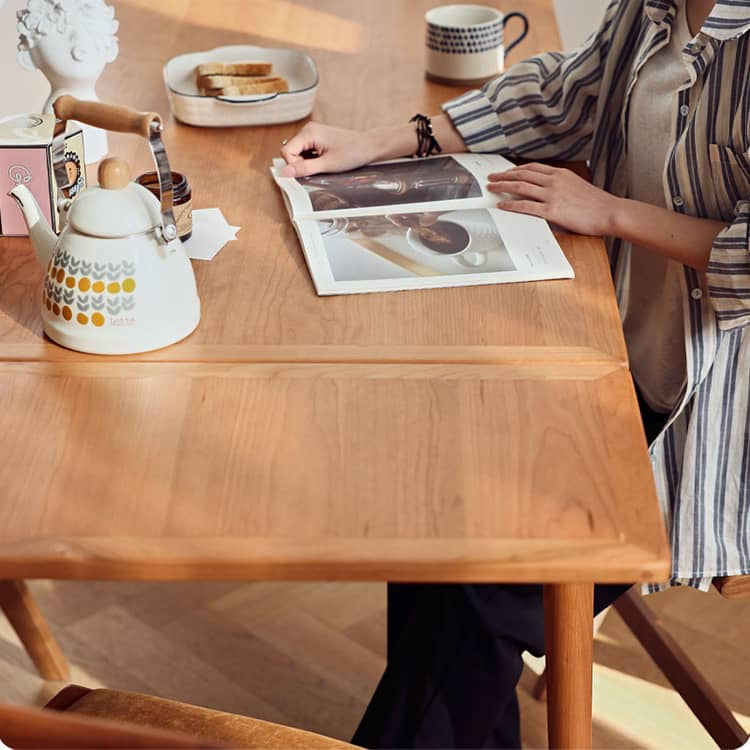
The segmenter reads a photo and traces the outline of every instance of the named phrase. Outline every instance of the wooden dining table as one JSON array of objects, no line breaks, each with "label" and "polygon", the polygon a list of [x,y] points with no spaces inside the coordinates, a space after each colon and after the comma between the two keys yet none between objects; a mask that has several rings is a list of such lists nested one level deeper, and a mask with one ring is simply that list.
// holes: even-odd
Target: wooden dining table
[{"label": "wooden dining table", "polygon": [[[433,113],[460,91],[424,80],[423,12],[434,4],[426,0],[161,0],[120,0],[116,4],[121,52],[98,83],[101,99],[165,115],[165,142],[173,168],[189,176],[195,208],[218,207],[241,232],[211,262],[193,262],[202,304],[202,323],[188,339],[165,349],[135,356],[94,356],[63,349],[43,336],[40,315],[43,273],[26,238],[0,238],[0,579],[219,580],[325,580],[544,583],[550,747],[588,747],[591,743],[592,601],[594,583],[660,581],[669,574],[669,549],[658,504],[603,242],[600,238],[558,233],[559,243],[576,272],[573,280],[328,297],[317,296],[281,196],[268,174],[270,162],[301,123],[241,128],[194,128],[170,118],[161,67],[174,54],[242,43],[304,50],[318,63],[320,82],[313,118],[355,129],[407,121],[416,111]],[[531,31],[508,61],[559,45],[551,0],[516,0],[514,8],[528,13]],[[132,135],[111,136],[111,151],[129,161],[134,175],[152,168],[145,143]]]}]

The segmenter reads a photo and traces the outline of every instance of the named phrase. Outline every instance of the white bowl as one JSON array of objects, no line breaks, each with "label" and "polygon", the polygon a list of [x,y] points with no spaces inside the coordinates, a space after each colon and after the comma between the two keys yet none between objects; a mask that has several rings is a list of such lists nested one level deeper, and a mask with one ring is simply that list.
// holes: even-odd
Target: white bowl
[{"label": "white bowl", "polygon": [[[312,110],[319,81],[316,65],[309,56],[296,50],[267,48],[249,45],[234,45],[201,52],[184,54],[171,59],[165,65],[163,73],[171,108],[176,119],[191,125],[211,127],[277,124],[295,121],[308,116]],[[289,84],[289,92],[245,96],[205,96],[200,94],[195,81],[195,68],[201,64],[213,62],[231,63],[254,60],[273,63],[273,73],[285,77]]]}]

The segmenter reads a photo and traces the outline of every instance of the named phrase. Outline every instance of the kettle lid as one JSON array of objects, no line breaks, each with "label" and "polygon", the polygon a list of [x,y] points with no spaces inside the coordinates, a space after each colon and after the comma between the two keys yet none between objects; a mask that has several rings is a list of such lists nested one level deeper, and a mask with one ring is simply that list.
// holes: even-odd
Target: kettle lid
[{"label": "kettle lid", "polygon": [[151,231],[162,224],[161,208],[158,199],[145,188],[130,180],[130,172],[127,163],[120,159],[110,158],[101,162],[98,172],[99,186],[88,187],[74,200],[68,215],[68,223],[74,230],[86,235],[103,238],[122,238]]}]

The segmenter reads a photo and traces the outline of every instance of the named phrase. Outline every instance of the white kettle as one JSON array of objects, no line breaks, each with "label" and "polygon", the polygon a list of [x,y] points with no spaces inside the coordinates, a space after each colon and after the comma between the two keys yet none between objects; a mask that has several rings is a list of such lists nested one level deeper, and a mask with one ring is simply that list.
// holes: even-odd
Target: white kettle
[{"label": "white kettle", "polygon": [[65,226],[58,238],[52,231],[29,190],[21,184],[9,192],[21,208],[36,255],[45,271],[41,313],[45,333],[54,341],[70,349],[99,354],[130,354],[164,347],[186,337],[198,326],[200,307],[192,266],[177,235],[172,206],[171,173],[161,141],[161,120],[155,113],[140,114],[125,108],[77,100],[67,95],[55,101],[55,114],[63,123],[70,118],[109,130],[141,134],[148,137],[156,162],[161,184],[161,203],[145,188],[131,181],[128,165],[120,159],[107,159],[99,165],[99,186],[86,188],[76,199],[63,201],[60,207]]}]

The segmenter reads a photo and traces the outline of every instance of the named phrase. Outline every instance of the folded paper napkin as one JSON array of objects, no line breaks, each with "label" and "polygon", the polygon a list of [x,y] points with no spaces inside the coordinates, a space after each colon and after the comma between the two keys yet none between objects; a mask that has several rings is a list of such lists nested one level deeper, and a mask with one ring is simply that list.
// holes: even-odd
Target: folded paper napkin
[{"label": "folded paper napkin", "polygon": [[211,260],[224,246],[228,242],[236,239],[236,233],[242,228],[229,225],[220,209],[215,208],[197,209],[193,211],[193,229],[191,238],[183,243],[188,256],[192,259],[203,260]]}]

